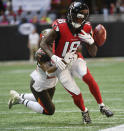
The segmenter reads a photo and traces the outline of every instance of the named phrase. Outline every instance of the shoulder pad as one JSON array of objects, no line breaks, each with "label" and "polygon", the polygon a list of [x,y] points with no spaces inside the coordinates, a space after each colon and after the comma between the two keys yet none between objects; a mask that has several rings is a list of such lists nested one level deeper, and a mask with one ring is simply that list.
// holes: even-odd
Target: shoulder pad
[{"label": "shoulder pad", "polygon": [[55,31],[59,31],[59,26],[61,26],[61,24],[66,23],[66,20],[64,19],[58,19],[54,21],[52,25],[52,27]]}]

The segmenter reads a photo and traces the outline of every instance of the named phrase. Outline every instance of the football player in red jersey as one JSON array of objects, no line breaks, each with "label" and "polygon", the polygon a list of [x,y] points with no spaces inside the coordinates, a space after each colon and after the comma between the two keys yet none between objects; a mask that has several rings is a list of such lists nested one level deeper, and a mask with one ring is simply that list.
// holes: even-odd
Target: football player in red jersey
[{"label": "football player in red jersey", "polygon": [[[74,80],[71,75],[72,74],[76,74],[88,85],[91,92],[99,105],[101,113],[106,115],[108,117],[112,116],[113,114],[110,110],[106,108],[102,100],[102,99],[99,88],[97,84],[87,68],[86,63],[83,59],[79,58],[74,62],[72,62],[71,68],[67,66],[63,59],[67,52],[76,52],[81,43],[84,42],[86,43],[88,51],[91,56],[95,56],[97,52],[97,47],[91,35],[91,30],[87,28],[89,27],[87,26],[91,27],[87,22],[86,24],[86,20],[89,14],[89,10],[87,5],[82,1],[76,1],[78,2],[73,2],[70,6],[67,13],[67,19],[58,19],[52,24],[52,28],[51,30],[40,44],[41,48],[49,55],[51,59],[58,68],[57,72],[57,76],[59,80],[67,91],[71,94],[75,104],[81,109],[83,117],[84,122],[89,123],[91,122],[89,115],[88,110],[85,106],[83,100],[82,95]],[[49,50],[49,46],[55,41],[55,53]],[[72,72],[70,71],[74,72],[76,73],[70,73]]]}]

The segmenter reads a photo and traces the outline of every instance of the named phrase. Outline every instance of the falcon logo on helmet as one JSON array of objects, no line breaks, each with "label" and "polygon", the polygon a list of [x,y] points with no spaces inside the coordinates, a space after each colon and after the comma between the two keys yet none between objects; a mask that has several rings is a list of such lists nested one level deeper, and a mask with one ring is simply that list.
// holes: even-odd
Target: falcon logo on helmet
[{"label": "falcon logo on helmet", "polygon": [[70,6],[67,13],[67,20],[69,24],[70,24],[75,28],[80,28],[84,23],[88,17],[89,15],[89,9],[87,5],[82,1],[78,1],[80,2],[73,2]]}]

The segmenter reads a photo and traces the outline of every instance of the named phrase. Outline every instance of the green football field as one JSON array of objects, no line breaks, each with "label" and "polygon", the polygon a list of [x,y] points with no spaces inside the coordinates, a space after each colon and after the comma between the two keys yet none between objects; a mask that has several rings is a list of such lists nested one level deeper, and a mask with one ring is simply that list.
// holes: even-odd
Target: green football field
[{"label": "green football field", "polygon": [[59,83],[57,85],[55,95],[53,101],[55,103],[56,111],[53,116],[47,116],[35,113],[31,110],[27,109],[24,105],[15,105],[10,111],[8,108],[9,91],[12,89],[16,90],[20,93],[26,92],[30,92],[29,86],[30,78],[29,74],[36,68],[36,64],[31,64],[28,62],[0,62],[0,131],[52,131],[91,131],[96,131],[115,126],[124,124],[124,58],[108,58],[104,59],[91,59],[87,60],[87,64],[92,74],[98,83],[100,87],[101,93],[105,104],[114,112],[114,116],[111,118],[107,118],[100,113],[98,106],[95,100],[89,91],[88,87],[80,79],[75,79],[82,92],[86,107],[88,107],[93,124],[87,125],[82,124],[82,117],[80,111],[74,104],[71,97]]}]

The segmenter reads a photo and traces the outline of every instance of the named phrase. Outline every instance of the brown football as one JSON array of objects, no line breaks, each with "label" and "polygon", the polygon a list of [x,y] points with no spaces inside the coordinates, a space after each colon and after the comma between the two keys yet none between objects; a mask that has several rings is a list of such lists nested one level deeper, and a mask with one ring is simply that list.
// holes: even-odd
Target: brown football
[{"label": "brown football", "polygon": [[100,24],[96,26],[93,32],[93,36],[94,40],[99,47],[103,45],[104,45],[105,41],[106,41],[106,37],[107,35],[105,27],[102,25]]}]

